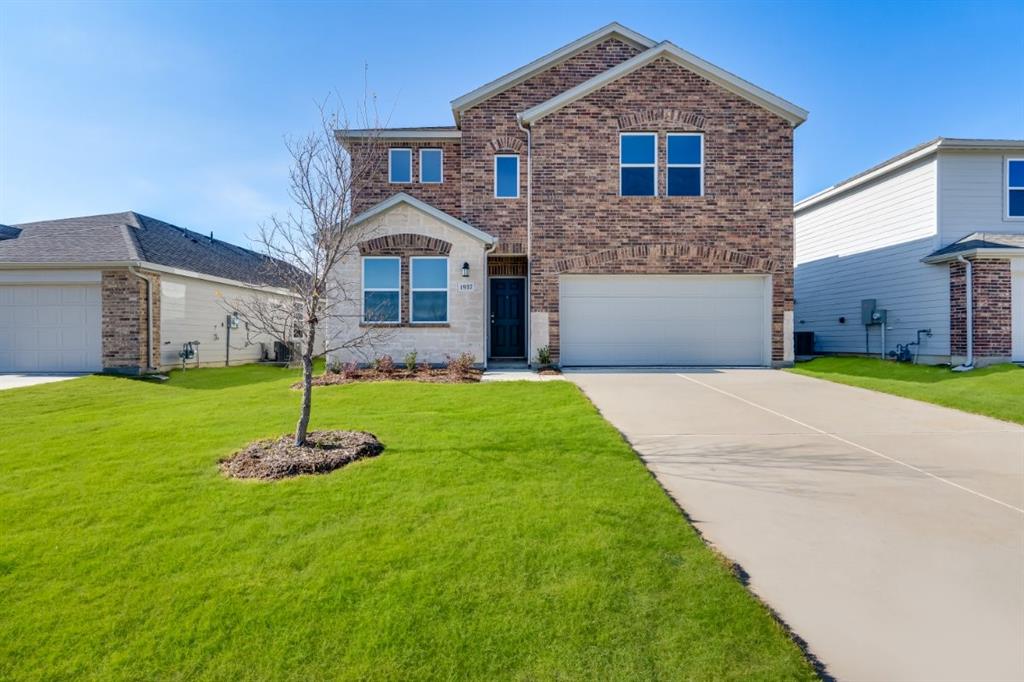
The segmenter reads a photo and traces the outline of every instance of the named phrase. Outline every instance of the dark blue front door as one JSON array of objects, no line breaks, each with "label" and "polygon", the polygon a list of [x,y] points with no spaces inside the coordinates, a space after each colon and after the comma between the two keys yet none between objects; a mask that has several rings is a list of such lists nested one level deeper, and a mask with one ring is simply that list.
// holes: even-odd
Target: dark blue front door
[{"label": "dark blue front door", "polygon": [[496,358],[525,358],[525,278],[491,278],[490,283],[491,347],[490,356]]}]

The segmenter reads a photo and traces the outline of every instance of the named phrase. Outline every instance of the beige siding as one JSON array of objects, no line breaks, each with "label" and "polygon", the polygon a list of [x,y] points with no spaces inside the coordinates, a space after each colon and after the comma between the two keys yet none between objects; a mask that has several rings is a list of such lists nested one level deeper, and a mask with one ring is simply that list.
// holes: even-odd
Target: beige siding
[{"label": "beige siding", "polygon": [[[365,362],[383,354],[389,354],[399,363],[409,351],[416,350],[420,362],[443,363],[446,356],[469,352],[481,363],[485,357],[486,252],[484,244],[474,237],[408,205],[399,205],[389,211],[369,221],[362,227],[366,239],[395,234],[413,233],[443,240],[452,244],[449,260],[449,324],[445,327],[408,325],[384,328],[368,347],[358,350],[347,349],[329,353],[329,360],[340,362]],[[341,263],[335,272],[336,286],[343,287],[349,300],[336,303],[328,323],[328,341],[330,346],[335,346],[361,333],[362,270],[360,257],[356,255]],[[464,261],[470,265],[470,277],[464,279],[459,272]],[[472,285],[472,291],[460,290],[460,285]]]},{"label": "beige siding", "polygon": [[[171,274],[161,274],[160,363],[162,368],[180,366],[179,352],[185,342],[199,340],[198,359],[200,365],[223,366],[228,353],[226,319],[232,309],[232,301],[267,295],[251,289]],[[231,331],[230,364],[242,364],[258,360],[261,355],[260,341],[273,344],[271,337],[247,333],[244,323]]]}]

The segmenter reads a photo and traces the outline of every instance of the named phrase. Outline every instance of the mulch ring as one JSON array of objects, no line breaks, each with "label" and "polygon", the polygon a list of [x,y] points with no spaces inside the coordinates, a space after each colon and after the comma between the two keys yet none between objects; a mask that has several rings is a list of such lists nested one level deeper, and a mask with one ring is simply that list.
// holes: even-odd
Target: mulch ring
[{"label": "mulch ring", "polygon": [[[462,374],[451,372],[446,369],[419,369],[412,371],[400,369],[389,372],[382,372],[368,368],[358,370],[353,373],[329,372],[313,377],[313,386],[320,386],[346,384],[364,382],[395,381],[409,381],[427,383],[476,383],[480,381],[482,374],[481,370],[471,369]],[[291,387],[300,390],[303,385],[299,381]]]},{"label": "mulch ring", "polygon": [[300,447],[294,445],[294,434],[254,442],[219,463],[221,471],[230,478],[273,480],[306,474],[325,474],[360,459],[379,455],[385,448],[373,434],[360,431],[315,431],[308,434],[306,444]]}]

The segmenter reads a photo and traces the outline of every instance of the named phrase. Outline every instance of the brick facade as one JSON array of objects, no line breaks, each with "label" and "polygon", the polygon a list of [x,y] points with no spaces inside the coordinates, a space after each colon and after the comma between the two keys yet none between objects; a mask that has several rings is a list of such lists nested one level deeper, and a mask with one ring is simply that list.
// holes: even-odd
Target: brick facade
[{"label": "brick facade", "polygon": [[[461,112],[461,142],[452,145],[460,156],[458,176],[446,150],[444,186],[387,184],[386,164],[371,192],[356,203],[360,210],[403,190],[500,239],[493,257],[524,257],[529,250],[531,346],[548,344],[556,360],[559,353],[559,276],[564,273],[611,274],[764,274],[772,277],[772,361],[786,362],[793,301],[792,125],[784,119],[662,57],[532,123],[532,233],[527,240],[527,135],[518,125],[516,115],[622,63],[642,50],[612,36],[575,56]],[[619,197],[619,132],[658,132],[658,197]],[[704,195],[699,197],[665,197],[666,133],[701,131],[704,135]],[[520,198],[494,198],[494,155],[503,152],[520,153]],[[439,146],[436,142],[392,143],[388,146],[414,148]]]},{"label": "brick facade", "polygon": [[[355,158],[372,159],[371,175],[353,195],[353,211],[358,214],[399,192],[405,192],[455,217],[461,217],[461,146],[458,140],[435,139],[411,141],[380,140],[375,143],[388,148],[407,148],[412,150],[412,183],[389,183],[387,149],[382,150],[381,154],[366,152],[362,154],[356,153]],[[419,182],[420,161],[418,152],[422,149],[443,149],[442,184],[424,184]],[[357,147],[359,142],[351,141],[350,146]]]},{"label": "brick facade", "polygon": [[[1012,281],[1011,262],[1005,259],[972,259],[972,300],[974,336],[973,343],[974,356],[984,364],[986,358],[1005,360],[1012,356],[1012,316],[1011,299]],[[967,353],[966,308],[966,266],[959,262],[951,262],[950,268],[950,339],[952,356],[965,357]]]},{"label": "brick facade", "polygon": [[148,331],[146,283],[126,270],[103,270],[101,279],[102,325],[101,329],[103,370],[117,373],[138,373],[159,365],[160,339],[160,276],[154,273],[143,273],[152,283],[153,314],[151,355],[147,361],[146,340]]}]

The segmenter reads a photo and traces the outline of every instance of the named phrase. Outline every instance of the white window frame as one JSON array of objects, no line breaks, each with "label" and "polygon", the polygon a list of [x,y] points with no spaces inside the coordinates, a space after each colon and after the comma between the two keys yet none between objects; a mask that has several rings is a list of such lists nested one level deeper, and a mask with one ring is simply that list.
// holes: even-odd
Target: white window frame
[{"label": "white window frame", "polygon": [[1019,221],[1024,220],[1024,215],[1010,215],[1010,199],[1011,191],[1024,191],[1024,186],[1014,186],[1010,185],[1010,166],[1011,162],[1017,162],[1024,163],[1024,157],[1015,157],[1013,158],[1007,157],[1005,164],[1005,195],[1004,214],[1006,219],[1012,221]]},{"label": "white window frame", "polygon": [[[400,148],[396,147],[388,149],[388,176],[389,184],[411,184],[413,181],[413,174],[412,170],[413,162],[413,154],[411,148]],[[409,154],[409,181],[392,181],[392,156],[394,151],[407,151]]]},{"label": "white window frame", "polygon": [[[450,309],[451,295],[449,290],[451,281],[450,270],[450,259],[445,256],[417,256],[410,258],[409,285],[409,322],[413,325],[434,325],[450,323]],[[446,293],[445,302],[445,318],[442,322],[438,320],[426,321],[416,321],[414,310],[414,296],[415,292],[442,292]],[[414,272],[417,262],[424,260],[443,260],[445,264],[445,288],[414,288]]]},{"label": "white window frame", "polygon": [[[704,137],[703,133],[668,133],[666,136],[666,177],[665,196],[681,197],[704,196],[704,181],[705,171],[704,169],[705,161]],[[668,168],[699,168],[700,178],[699,195],[673,195],[669,194]],[[700,141],[700,163],[696,164],[691,164],[669,163],[669,140],[674,137],[699,137]]]},{"label": "white window frame", "polygon": [[[364,324],[392,325],[401,323],[401,281],[402,275],[401,258],[396,256],[362,256],[361,274],[362,296],[360,300],[361,315],[360,318]],[[365,318],[366,310],[365,298],[367,292],[398,292],[398,318],[393,320],[369,320]],[[368,288],[366,285],[367,280],[366,275],[366,263],[374,260],[388,260],[397,261],[399,266],[398,271],[399,276],[397,288]]]},{"label": "white window frame", "polygon": [[[422,184],[442,184],[444,180],[444,150],[441,148],[421,148],[419,151],[419,182]],[[425,181],[423,178],[423,154],[428,151],[437,151],[440,155],[440,179],[437,181]]]},{"label": "white window frame", "polygon": [[[626,196],[633,197],[657,197],[659,180],[658,169],[658,133],[654,132],[622,132],[619,136],[619,169],[618,192],[620,197]],[[624,163],[622,160],[622,141],[624,137],[650,137],[654,138],[654,159],[653,163]],[[623,187],[623,168],[653,168],[654,175],[653,182],[653,193],[650,195],[624,195],[622,191]]]},{"label": "white window frame", "polygon": [[[495,154],[493,163],[494,185],[494,197],[500,199],[518,199],[520,196],[520,176],[521,170],[519,154],[509,154]],[[516,191],[514,196],[502,196],[498,194],[498,158],[514,158],[516,161]]]}]

